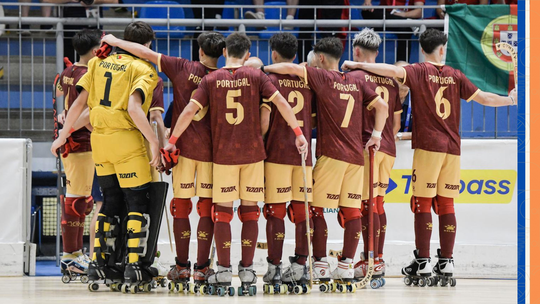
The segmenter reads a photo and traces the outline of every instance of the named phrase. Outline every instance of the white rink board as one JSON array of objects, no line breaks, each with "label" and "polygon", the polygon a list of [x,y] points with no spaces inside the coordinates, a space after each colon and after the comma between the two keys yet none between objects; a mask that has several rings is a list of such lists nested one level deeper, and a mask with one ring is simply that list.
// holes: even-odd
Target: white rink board
[{"label": "white rink board", "polygon": [[[456,276],[464,277],[517,278],[517,188],[513,179],[510,186],[509,203],[489,204],[491,196],[483,194],[478,195],[478,200],[485,203],[456,203],[456,213],[458,222],[455,252]],[[399,275],[401,267],[410,262],[414,248],[413,215],[410,210],[408,201],[409,193],[407,199],[397,203],[385,203],[388,223],[384,254],[387,265],[387,275]],[[462,170],[517,170],[517,140],[462,140],[462,149],[461,166]],[[328,249],[341,250],[343,231],[337,222],[335,213],[326,213],[329,232],[329,240]],[[410,141],[398,142],[398,155],[394,169],[411,169],[413,152],[410,148]],[[241,256],[239,237],[241,229],[241,223],[236,214],[232,223],[233,243],[231,251],[231,260],[236,273],[236,266]],[[164,264],[174,264],[174,254],[170,250],[166,224],[163,219],[160,236],[159,246]],[[286,236],[283,259],[284,265],[288,264],[287,256],[294,254],[294,227],[286,218]],[[194,207],[191,215],[192,239],[190,249],[190,256],[192,263],[196,263],[196,230],[198,218],[194,201]],[[257,249],[254,262],[257,271],[261,276],[266,271],[266,250]],[[431,255],[435,256],[438,245],[438,221],[435,214],[433,218],[432,250]],[[262,214],[259,223],[259,242],[266,242],[265,226],[266,222]],[[363,246],[361,241],[357,253],[357,258]],[[166,212],[172,225],[172,220],[167,207]],[[168,202],[172,197],[172,190],[170,188]],[[170,177],[164,176],[166,180],[170,182]],[[239,206],[237,201],[235,207]]]}]

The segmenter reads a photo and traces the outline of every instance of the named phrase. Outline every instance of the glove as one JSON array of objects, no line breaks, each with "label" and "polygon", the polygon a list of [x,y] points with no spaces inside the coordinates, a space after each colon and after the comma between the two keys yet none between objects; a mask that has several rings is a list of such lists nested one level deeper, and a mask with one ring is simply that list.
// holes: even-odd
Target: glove
[{"label": "glove", "polygon": [[63,60],[67,68],[71,67],[73,64],[69,59],[68,57],[64,57],[64,59]]},{"label": "glove", "polygon": [[160,148],[160,152],[163,157],[165,161],[164,166],[160,168],[160,172],[164,172],[168,175],[170,175],[171,171],[170,170],[178,163],[178,159],[180,151],[181,150],[177,149],[173,152],[170,152],[162,148],[161,150]]},{"label": "glove", "polygon": [[107,58],[111,52],[113,47],[106,43],[102,43],[100,48],[97,50],[96,55],[98,58],[103,59]]},{"label": "glove", "polygon": [[64,152],[62,153],[62,157],[65,158],[69,155],[70,152],[78,150],[80,146],[80,144],[73,141],[72,137],[68,137],[67,140],[66,144],[64,146]]}]

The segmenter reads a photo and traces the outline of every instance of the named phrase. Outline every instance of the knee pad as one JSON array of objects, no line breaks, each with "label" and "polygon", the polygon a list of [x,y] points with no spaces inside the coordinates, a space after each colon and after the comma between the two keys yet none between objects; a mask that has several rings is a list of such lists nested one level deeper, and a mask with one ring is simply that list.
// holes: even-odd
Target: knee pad
[{"label": "knee pad", "polygon": [[100,213],[110,217],[114,217],[115,215],[119,215],[122,210],[125,209],[126,203],[125,204],[124,193],[120,186],[116,175],[109,175],[107,176],[98,176],[98,180],[100,185],[102,189],[103,197],[103,204]]},{"label": "knee pad", "polygon": [[190,217],[189,216],[192,210],[192,204],[191,199],[172,198],[170,205],[170,211],[173,218],[181,218],[185,219]]},{"label": "knee pad", "polygon": [[312,207],[310,208],[312,215],[312,217],[315,218],[320,217],[324,218],[324,208],[320,207]]},{"label": "knee pad", "polygon": [[212,219],[214,223],[222,222],[223,223],[229,223],[232,221],[233,215],[232,207],[226,207],[213,205],[212,208]]},{"label": "knee pad", "polygon": [[452,198],[438,196],[434,198],[433,209],[434,207],[434,212],[438,215],[453,214],[455,213],[454,206],[454,199]]},{"label": "knee pad", "polygon": [[361,218],[362,216],[360,208],[359,208],[340,207],[340,209],[338,213],[338,222],[343,229],[344,227],[347,222]]},{"label": "knee pad", "polygon": [[377,210],[379,215],[381,215],[385,213],[384,206],[384,197],[382,196],[378,196],[377,199]]},{"label": "knee pad", "polygon": [[289,220],[293,223],[297,224],[306,221],[306,218],[305,207],[304,203],[293,201],[292,200],[287,209],[287,213]]},{"label": "knee pad", "polygon": [[87,209],[87,205],[88,205],[85,197],[67,197],[65,200],[65,215],[68,216],[74,216],[79,218],[84,216],[86,215],[85,213]]},{"label": "knee pad", "polygon": [[[361,205],[360,211],[362,216],[368,216],[369,210],[369,200],[362,200]],[[373,212],[374,214],[378,214],[378,206],[377,201],[375,198],[373,201]]]},{"label": "knee pad", "polygon": [[286,204],[284,203],[279,203],[275,204],[265,204],[263,208],[263,215],[266,220],[270,217],[277,218],[283,220],[287,212]]},{"label": "knee pad", "polygon": [[148,183],[141,186],[130,188],[123,188],[122,190],[125,196],[127,203],[129,212],[143,213],[147,213],[147,210],[150,203],[150,184]]},{"label": "knee pad", "polygon": [[260,213],[260,208],[257,206],[251,206],[241,205],[238,209],[238,215],[241,222],[253,221],[257,221],[259,219]]},{"label": "knee pad", "polygon": [[420,197],[411,196],[410,204],[411,210],[414,213],[431,213],[431,209],[434,201],[434,198],[430,198]]},{"label": "knee pad", "polygon": [[213,206],[212,199],[208,198],[200,198],[198,202],[197,203],[197,212],[198,214],[201,218],[206,217],[212,217],[212,208]]},{"label": "knee pad", "polygon": [[92,196],[90,196],[85,198],[86,204],[86,208],[84,214],[85,216],[90,214],[92,211],[94,207],[94,200]]}]

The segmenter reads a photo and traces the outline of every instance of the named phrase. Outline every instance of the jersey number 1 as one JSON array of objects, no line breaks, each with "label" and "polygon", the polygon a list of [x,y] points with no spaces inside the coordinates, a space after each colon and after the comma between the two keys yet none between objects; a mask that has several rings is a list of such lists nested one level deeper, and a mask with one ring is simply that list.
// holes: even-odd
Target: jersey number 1
[{"label": "jersey number 1", "polygon": [[100,105],[107,106],[105,107],[110,107],[111,105],[111,101],[109,100],[111,84],[112,82],[112,75],[110,72],[106,72],[104,75],[104,76],[107,80],[106,81],[105,90],[103,99],[100,100]]}]

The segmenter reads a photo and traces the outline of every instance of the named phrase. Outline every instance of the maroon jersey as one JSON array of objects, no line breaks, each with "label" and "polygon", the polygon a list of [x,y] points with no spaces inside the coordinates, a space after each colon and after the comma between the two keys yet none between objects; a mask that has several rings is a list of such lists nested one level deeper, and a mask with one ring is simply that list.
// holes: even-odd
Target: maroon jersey
[{"label": "maroon jersey", "polygon": [[478,94],[479,90],[462,72],[446,65],[424,62],[403,67],[405,71],[403,83],[409,87],[411,94],[413,122],[412,145],[413,150],[417,148],[429,151],[447,153],[460,156],[460,144],[459,127],[461,98],[470,101]]},{"label": "maroon jersey", "polygon": [[[268,76],[275,87],[279,90],[281,94],[289,103],[308,142],[308,156],[305,164],[312,167],[311,146],[311,134],[312,126],[311,121],[314,95],[308,85],[297,76],[288,75],[270,74]],[[267,162],[297,166],[301,166],[301,158],[295,145],[296,136],[291,128],[279,112],[277,108],[274,104],[269,105],[265,104],[271,110],[269,128],[267,135],[266,144]]]},{"label": "maroon jersey", "polygon": [[[158,69],[167,75],[173,84],[173,111],[171,128],[174,129],[178,118],[187,105],[202,79],[206,75],[216,69],[208,67],[197,61],[190,61],[182,58],[172,57],[160,54]],[[205,107],[198,112],[181,137],[175,145],[180,149],[180,155],[193,160],[211,162],[212,160],[212,148],[210,122],[210,118],[207,114],[209,107]]]},{"label": "maroon jersey", "polygon": [[213,162],[222,165],[234,165],[255,163],[264,160],[266,156],[262,138],[260,124],[259,101],[271,102],[279,93],[270,80],[262,71],[249,67],[225,67],[204,77],[198,89],[191,100],[197,104],[202,109],[210,105],[213,152]]},{"label": "maroon jersey", "polygon": [[371,108],[373,103],[378,99],[378,95],[370,89],[364,86],[358,71],[343,73],[336,71],[329,71],[306,66],[304,78],[316,95],[318,126],[317,148],[316,153],[317,157],[325,156],[352,164],[364,165],[363,153],[362,132],[363,107]]},{"label": "maroon jersey", "polygon": [[158,77],[158,82],[153,92],[151,104],[148,112],[157,110],[162,112],[163,114],[164,110],[163,92],[164,90],[163,85],[163,81],[161,77]]},{"label": "maroon jersey", "polygon": [[[393,127],[394,125],[394,114],[398,114],[402,112],[402,107],[399,96],[399,87],[397,81],[391,78],[379,76],[378,75],[363,71],[359,71],[359,75],[364,83],[366,87],[368,87],[380,96],[388,105],[388,117],[382,132],[382,136],[379,151],[394,157],[396,156],[396,150]],[[363,122],[363,145],[365,146],[371,137],[375,122],[375,111],[364,111]]]},{"label": "maroon jersey", "polygon": [[[61,73],[57,88],[64,93],[64,108],[66,111],[66,117],[70,108],[79,94],[76,88],[77,83],[87,71],[88,67],[84,65],[75,64],[67,68]],[[91,132],[86,127],[82,127],[70,135],[74,142],[81,144],[77,150],[71,151],[71,153],[78,153],[91,151],[90,136]]]}]

